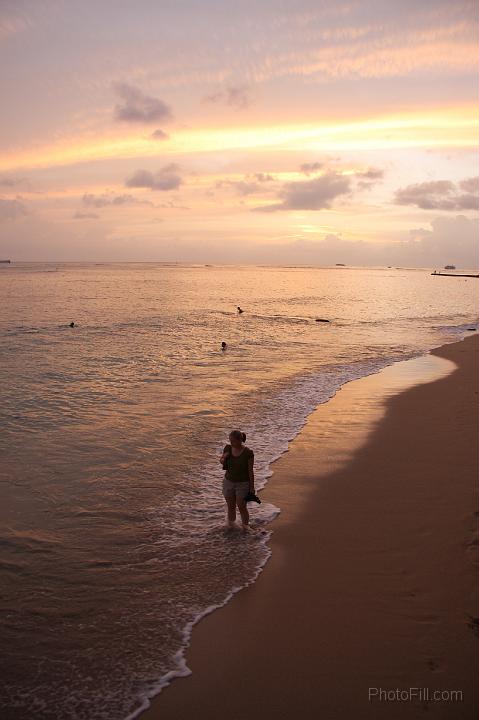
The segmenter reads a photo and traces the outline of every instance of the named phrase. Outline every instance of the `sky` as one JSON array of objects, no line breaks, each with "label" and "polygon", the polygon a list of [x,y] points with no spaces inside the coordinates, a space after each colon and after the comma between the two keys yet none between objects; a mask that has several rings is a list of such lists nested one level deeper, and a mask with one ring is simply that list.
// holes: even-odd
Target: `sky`
[{"label": "sky", "polygon": [[218,263],[395,265],[479,268],[479,0],[134,0],[0,0],[0,258],[22,261],[148,261]]}]

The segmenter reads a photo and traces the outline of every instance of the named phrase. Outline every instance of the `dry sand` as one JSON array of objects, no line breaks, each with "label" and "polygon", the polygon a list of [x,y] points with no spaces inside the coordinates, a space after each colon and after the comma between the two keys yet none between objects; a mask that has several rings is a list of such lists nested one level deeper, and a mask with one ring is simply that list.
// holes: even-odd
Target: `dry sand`
[{"label": "dry sand", "polygon": [[[283,509],[272,525],[272,556],[255,583],[237,593],[227,605],[202,619],[195,627],[185,661],[194,674],[174,680],[152,703],[140,720],[241,719],[358,720],[364,718],[479,718],[479,635],[470,617],[479,618],[479,495],[477,447],[479,420],[479,335],[469,336],[465,341],[444,346],[422,358],[397,364],[373,376],[347,384],[330,402],[318,408],[284,456],[273,465],[274,473],[261,497]],[[408,700],[369,700],[369,687],[395,694],[396,689],[427,688],[430,696]],[[433,700],[435,690],[462,691],[462,700]]]}]

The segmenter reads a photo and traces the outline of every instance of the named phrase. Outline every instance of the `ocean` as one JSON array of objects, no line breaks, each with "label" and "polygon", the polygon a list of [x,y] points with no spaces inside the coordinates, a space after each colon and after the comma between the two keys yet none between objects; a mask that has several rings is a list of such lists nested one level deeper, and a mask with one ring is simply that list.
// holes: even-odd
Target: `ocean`
[{"label": "ocean", "polygon": [[0,268],[0,374],[1,386],[0,629],[1,662],[0,716],[5,720],[122,720],[135,717],[173,677],[190,673],[183,657],[193,624],[256,579],[269,556],[270,522],[282,509],[266,503],[250,506],[251,522],[263,532],[249,535],[224,531],[225,505],[221,492],[222,469],[217,460],[231,429],[242,429],[255,453],[256,487],[262,489],[271,475],[270,463],[284,453],[318,403],[327,402],[344,383],[465,336],[479,321],[479,280],[431,277],[431,269],[270,267],[155,264],[16,263]]}]

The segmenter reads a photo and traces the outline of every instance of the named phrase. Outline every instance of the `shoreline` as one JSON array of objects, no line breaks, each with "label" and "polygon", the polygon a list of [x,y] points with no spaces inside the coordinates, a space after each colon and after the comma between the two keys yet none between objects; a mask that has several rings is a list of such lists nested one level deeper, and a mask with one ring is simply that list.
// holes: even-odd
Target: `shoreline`
[{"label": "shoreline", "polygon": [[[151,707],[139,716],[142,720],[197,717],[294,717],[376,717],[415,717],[429,709],[435,717],[475,717],[479,708],[479,690],[475,689],[479,663],[479,641],[466,619],[479,616],[479,594],[474,599],[474,552],[479,543],[479,497],[474,495],[474,423],[477,418],[479,337],[471,335],[456,343],[444,345],[423,356],[391,365],[377,373],[345,384],[331,400],[315,409],[287,453],[272,464],[273,474],[260,496],[281,508],[281,514],[267,526],[273,530],[269,543],[272,554],[255,582],[235,594],[226,605],[203,617],[195,626],[184,658],[193,675],[177,678],[151,701]],[[369,687],[463,689],[463,702],[431,702],[421,696],[408,702],[368,702]],[[460,469],[460,485],[448,482]]]}]

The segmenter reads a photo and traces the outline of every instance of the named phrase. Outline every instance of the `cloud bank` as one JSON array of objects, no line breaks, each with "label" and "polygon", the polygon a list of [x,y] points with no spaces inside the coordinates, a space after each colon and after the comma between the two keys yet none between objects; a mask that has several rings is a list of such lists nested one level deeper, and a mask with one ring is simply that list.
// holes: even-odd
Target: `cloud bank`
[{"label": "cloud bank", "polygon": [[7,187],[14,187],[23,183],[25,178],[13,176],[0,176],[0,186]]},{"label": "cloud bank", "polygon": [[438,218],[432,221],[430,229],[422,228],[411,231],[409,238],[399,242],[380,243],[363,241],[350,241],[330,233],[320,240],[299,239],[288,246],[278,246],[273,249],[276,262],[287,262],[293,255],[297,264],[332,265],[339,262],[349,265],[371,266],[378,265],[382,266],[433,267],[443,268],[445,264],[454,263],[457,267],[476,269],[479,273],[479,219],[470,220],[463,215],[452,218]]},{"label": "cloud bank", "polygon": [[13,220],[28,214],[28,210],[24,203],[17,199],[12,200],[8,199],[4,199],[0,198],[0,221]]},{"label": "cloud bank", "polygon": [[237,85],[229,85],[211,94],[207,95],[203,98],[204,102],[224,104],[238,110],[244,109],[250,106],[254,100],[254,95],[252,87],[244,84]]},{"label": "cloud bank", "polygon": [[168,191],[178,189],[183,182],[180,172],[179,165],[172,163],[163,167],[154,174],[148,170],[142,169],[137,170],[134,174],[125,181],[125,186],[133,188],[147,188],[160,191]]},{"label": "cloud bank", "polygon": [[82,198],[83,204],[90,207],[100,208],[108,206],[139,205],[148,205],[153,206],[154,204],[149,201],[136,198],[130,194],[125,194],[117,195],[106,193],[101,194],[103,195],[98,195],[91,193],[85,193]]},{"label": "cloud bank", "polygon": [[90,212],[84,212],[78,211],[72,216],[74,220],[75,219],[97,219],[101,216],[96,213]]},{"label": "cloud bank", "polygon": [[317,171],[323,167],[324,163],[320,162],[312,162],[308,163],[304,163],[300,165],[300,171],[305,174],[309,175]]},{"label": "cloud bank", "polygon": [[334,171],[330,171],[321,176],[310,180],[289,182],[284,184],[278,195],[281,200],[279,203],[262,206],[254,209],[264,212],[270,212],[290,210],[320,210],[324,208],[330,208],[332,201],[351,192],[351,179]]},{"label": "cloud bank", "polygon": [[161,129],[157,128],[150,136],[151,138],[157,140],[165,140],[169,139],[169,135]]},{"label": "cloud bank", "polygon": [[461,210],[479,210],[479,177],[473,177],[461,181],[457,184],[447,180],[432,181],[414,184],[400,189],[395,193],[394,202],[400,205],[413,205],[423,209],[448,210],[454,211]]},{"label": "cloud bank", "polygon": [[114,114],[115,120],[137,123],[147,123],[161,121],[166,121],[172,119],[172,112],[170,108],[163,100],[149,96],[144,93],[139,89],[130,84],[122,82],[113,83],[115,91],[123,101],[115,106]]}]

